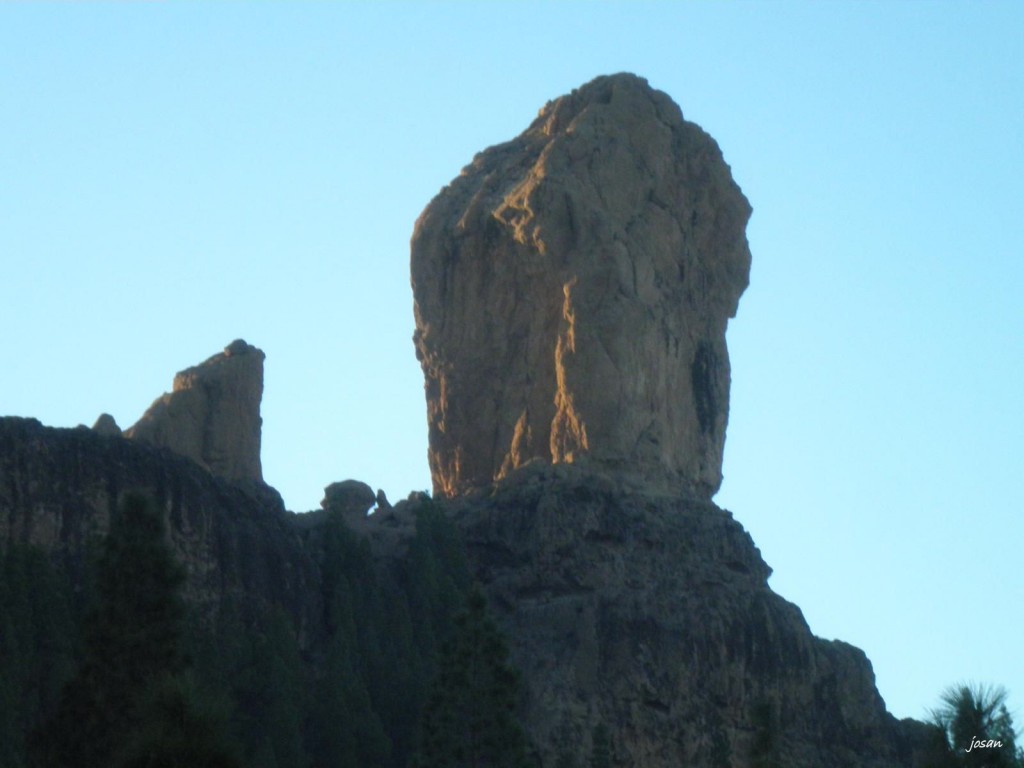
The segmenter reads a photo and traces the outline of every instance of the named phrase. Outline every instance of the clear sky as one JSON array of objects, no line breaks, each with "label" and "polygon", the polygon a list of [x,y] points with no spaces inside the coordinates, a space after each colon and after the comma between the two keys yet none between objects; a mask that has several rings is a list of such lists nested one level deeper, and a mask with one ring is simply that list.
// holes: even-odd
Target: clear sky
[{"label": "clear sky", "polygon": [[772,588],[801,607],[814,633],[860,645],[873,661],[880,691],[896,716],[923,716],[946,685],[965,679],[1005,684],[1024,726],[1024,567],[1024,474],[1022,470],[1024,348],[1024,2],[703,3],[421,3],[413,4],[71,3],[0,4],[0,412],[63,427],[90,423],[107,410],[126,428],[171,384],[173,374],[242,337],[266,351],[263,472],[296,512],[318,507],[325,484],[354,476],[386,491],[392,500],[429,487],[422,377],[414,355],[408,243],[417,214],[477,151],[520,133],[544,103],[601,74],[633,70],[667,93],[718,142],[755,211],[748,230],[753,259],[751,284],[729,329],[734,384],[721,503],[748,528],[774,572]]}]

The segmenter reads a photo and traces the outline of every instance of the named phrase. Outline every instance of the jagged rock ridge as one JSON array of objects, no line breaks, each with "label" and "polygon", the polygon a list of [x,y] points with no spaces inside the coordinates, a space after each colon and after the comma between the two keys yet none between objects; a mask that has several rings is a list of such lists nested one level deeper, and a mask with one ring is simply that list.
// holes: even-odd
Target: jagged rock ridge
[{"label": "jagged rock ridge", "polygon": [[264,352],[242,340],[236,340],[220,353],[195,366],[180,372],[174,377],[172,392],[158,398],[135,425],[124,431],[126,437],[169,449],[190,458],[217,475],[228,479],[262,481],[260,404],[262,398]]},{"label": "jagged rock ridge", "polygon": [[411,261],[416,323],[415,343],[426,379],[431,467],[435,494],[452,496],[501,478],[535,458],[554,463],[587,460],[709,497],[719,488],[729,397],[729,363],[724,330],[748,281],[750,257],[744,230],[751,208],[733,180],[714,140],[685,119],[671,99],[632,74],[601,77],[544,107],[523,135],[482,152],[429,204],[415,225]]}]

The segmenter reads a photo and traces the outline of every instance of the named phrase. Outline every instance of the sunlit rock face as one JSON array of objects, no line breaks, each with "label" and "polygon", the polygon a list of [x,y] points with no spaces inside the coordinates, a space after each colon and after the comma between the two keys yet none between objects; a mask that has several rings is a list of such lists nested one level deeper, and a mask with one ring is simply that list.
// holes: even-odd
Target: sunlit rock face
[{"label": "sunlit rock face", "polygon": [[216,475],[229,479],[262,481],[260,404],[263,390],[264,352],[242,340],[237,340],[222,351],[198,365],[179,372],[174,379],[172,392],[158,398],[135,425],[124,431],[126,437],[170,449],[192,459]]},{"label": "sunlit rock face", "polygon": [[744,230],[751,211],[714,141],[697,126],[684,120],[677,104],[636,76],[622,74],[599,78],[546,105],[526,131],[512,141],[484,150],[429,204],[415,225],[411,261],[416,323],[415,342],[426,380],[431,468],[435,493],[451,497],[498,480],[530,461],[586,462],[707,497],[719,489],[731,377],[724,330],[748,281],[750,257]]}]

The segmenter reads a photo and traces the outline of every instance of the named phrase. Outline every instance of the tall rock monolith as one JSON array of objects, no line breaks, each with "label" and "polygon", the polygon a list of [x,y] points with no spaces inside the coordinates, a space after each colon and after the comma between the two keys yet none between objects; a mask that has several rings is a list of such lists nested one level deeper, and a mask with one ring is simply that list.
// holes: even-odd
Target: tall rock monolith
[{"label": "tall rock monolith", "polygon": [[260,407],[263,389],[264,352],[242,340],[236,340],[220,353],[195,366],[180,372],[174,377],[172,392],[163,395],[155,401],[137,423],[123,432],[126,437],[170,449],[192,459],[216,475],[233,480],[253,480],[262,482]]},{"label": "tall rock monolith", "polygon": [[534,459],[555,463],[581,461],[709,498],[719,487],[729,401],[730,369],[724,331],[748,282],[750,256],[744,229],[751,210],[713,138],[685,119],[671,98],[630,73],[599,78],[546,105],[528,128],[514,139],[481,152],[427,207],[416,223],[411,246],[417,353],[424,371],[429,427],[429,458],[435,493],[451,497],[502,478]]}]

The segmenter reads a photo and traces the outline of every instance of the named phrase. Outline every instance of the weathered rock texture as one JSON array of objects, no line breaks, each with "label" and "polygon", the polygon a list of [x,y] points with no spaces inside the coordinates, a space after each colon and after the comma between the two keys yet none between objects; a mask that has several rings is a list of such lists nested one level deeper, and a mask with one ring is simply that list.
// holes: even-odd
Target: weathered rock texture
[{"label": "weathered rock texture", "polygon": [[[919,765],[930,734],[923,724],[891,718],[877,692],[869,660],[852,645],[813,637],[798,608],[772,593],[766,582],[771,571],[740,524],[712,503],[656,490],[616,473],[595,473],[579,465],[533,463],[485,492],[467,494],[442,505],[463,531],[469,562],[506,634],[525,685],[521,715],[543,766],[550,768],[566,755],[586,765],[595,727],[607,727],[617,766],[648,768],[784,765],[799,768],[908,768]],[[33,544],[79,573],[91,547],[106,531],[118,500],[126,490],[144,490],[164,511],[173,545],[188,574],[187,595],[198,616],[214,622],[224,614],[245,619],[280,605],[294,618],[301,644],[316,665],[317,638],[326,637],[322,532],[331,510],[295,516],[285,512],[279,496],[262,483],[223,480],[171,451],[85,429],[51,429],[31,419],[0,418],[0,548],[14,543]],[[360,512],[348,516],[353,532],[366,538],[383,568],[397,566],[408,553],[417,518],[408,500],[366,518],[371,489],[350,480],[327,491],[325,507]]]},{"label": "weathered rock texture", "polygon": [[624,74],[599,78],[546,106],[521,136],[480,153],[427,207],[414,227],[411,261],[416,323],[415,342],[426,380],[431,468],[435,493],[452,496],[501,478],[533,459],[570,463],[584,456],[599,466],[627,471],[708,497],[719,488],[728,406],[730,373],[724,331],[747,284],[750,258],[744,229],[751,211],[713,139],[683,116],[671,99],[634,75]]},{"label": "weathered rock texture", "polygon": [[70,565],[71,572],[80,572],[90,549],[107,532],[113,511],[126,491],[140,491],[153,498],[165,515],[173,547],[188,576],[186,595],[204,619],[210,619],[229,607],[245,615],[257,613],[263,605],[285,606],[303,632],[315,633],[322,610],[315,559],[307,551],[291,514],[286,512],[279,493],[260,482],[224,480],[169,450],[88,429],[57,429],[44,426],[34,419],[0,418],[0,549],[14,543],[31,545]]},{"label": "weathered rock texture", "polygon": [[236,340],[223,351],[197,366],[179,372],[174,379],[172,392],[157,399],[137,423],[124,432],[126,437],[170,449],[195,461],[216,475],[230,479],[262,480],[260,403],[262,398],[264,353],[242,340]]},{"label": "weathered rock texture", "polygon": [[[544,767],[556,766],[564,753],[586,765],[596,725],[607,726],[617,767],[652,768],[784,765],[800,768],[915,768],[929,735],[925,725],[891,718],[877,692],[871,667],[863,652],[844,643],[814,638],[798,608],[772,593],[767,584],[770,571],[743,527],[713,503],[653,491],[648,484],[568,465],[551,466],[537,462],[486,492],[468,494],[443,505],[463,531],[469,561],[510,641],[513,662],[524,674],[522,717]],[[320,533],[328,512],[289,515],[275,492],[261,483],[228,481],[167,450],[86,429],[48,429],[32,419],[0,418],[0,547],[32,543],[79,573],[91,545],[106,532],[113,509],[125,490],[140,490],[153,497],[165,514],[173,547],[188,573],[187,596],[200,617],[214,622],[224,612],[244,619],[280,605],[293,617],[304,649],[325,635]],[[368,539],[382,565],[405,558],[416,520],[403,501],[392,510],[364,517],[373,492],[364,484],[349,480],[328,491],[324,505],[363,510],[354,531]]]},{"label": "weathered rock texture", "polygon": [[524,674],[526,728],[547,767],[566,754],[587,765],[594,728],[603,724],[611,735],[615,765],[648,768],[780,765],[807,768],[885,768],[918,764],[916,753],[928,739],[927,728],[913,721],[895,721],[877,692],[871,664],[862,651],[843,642],[821,640],[812,634],[799,609],[772,592],[766,583],[771,572],[744,528],[727,512],[706,501],[653,492],[647,484],[623,482],[622,476],[589,472],[579,466],[535,464],[498,484],[492,492],[466,495],[449,503],[466,537],[470,560],[510,640],[513,661]]}]

